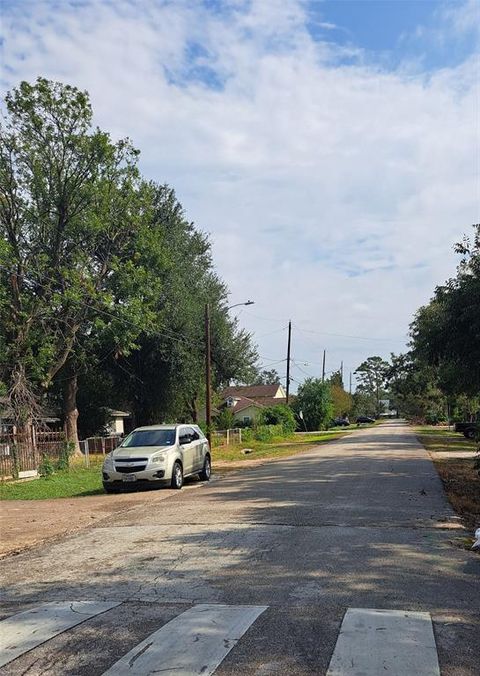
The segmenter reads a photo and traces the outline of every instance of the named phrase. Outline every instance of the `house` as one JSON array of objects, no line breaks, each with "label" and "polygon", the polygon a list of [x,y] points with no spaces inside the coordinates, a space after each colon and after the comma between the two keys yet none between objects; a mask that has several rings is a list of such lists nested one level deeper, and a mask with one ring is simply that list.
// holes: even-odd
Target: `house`
[{"label": "house", "polygon": [[274,384],[272,385],[234,386],[230,386],[224,389],[221,394],[222,403],[218,408],[220,410],[227,408],[231,410],[234,416],[234,422],[245,425],[249,425],[254,422],[259,413],[263,408],[286,403],[286,394],[282,384]]},{"label": "house", "polygon": [[107,433],[113,436],[116,435],[123,436],[125,432],[125,419],[130,418],[131,414],[127,412],[116,410],[108,409],[109,417],[109,422],[106,429]]},{"label": "house", "polygon": [[[15,417],[14,413],[9,404],[8,397],[0,397],[0,433],[4,434],[9,433],[16,433]],[[42,413],[38,421],[42,428],[51,429],[55,429],[59,427],[60,419],[55,412],[44,407],[42,407]]]}]

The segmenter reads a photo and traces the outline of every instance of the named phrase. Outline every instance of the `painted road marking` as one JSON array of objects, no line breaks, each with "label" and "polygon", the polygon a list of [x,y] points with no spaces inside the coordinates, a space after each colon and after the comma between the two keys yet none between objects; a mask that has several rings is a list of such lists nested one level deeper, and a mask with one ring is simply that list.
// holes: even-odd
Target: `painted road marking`
[{"label": "painted road marking", "polygon": [[0,667],[63,632],[91,618],[119,605],[119,602],[104,602],[81,601],[77,602],[51,602],[14,615],[0,622]]},{"label": "painted road marking", "polygon": [[437,652],[430,614],[422,612],[349,608],[345,614],[332,658],[326,676],[358,676],[366,674],[370,676],[413,676],[440,676]]},{"label": "painted road marking", "polygon": [[114,676],[131,675],[144,676],[160,672],[177,676],[210,676],[255,620],[266,610],[266,606],[198,604],[179,615],[144,640],[112,666],[103,676]]}]

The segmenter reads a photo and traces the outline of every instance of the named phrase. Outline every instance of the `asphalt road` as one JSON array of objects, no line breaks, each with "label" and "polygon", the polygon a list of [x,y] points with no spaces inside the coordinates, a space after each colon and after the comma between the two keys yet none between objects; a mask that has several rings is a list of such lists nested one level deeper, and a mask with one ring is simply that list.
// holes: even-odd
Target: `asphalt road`
[{"label": "asphalt road", "polygon": [[[347,609],[378,609],[430,613],[441,672],[445,676],[478,676],[480,660],[480,556],[458,547],[463,532],[445,498],[440,480],[428,456],[406,425],[390,422],[376,428],[366,429],[308,453],[213,480],[209,485],[195,484],[160,501],[153,492],[151,504],[114,516],[76,534],[0,562],[0,569],[4,585],[2,619],[49,602],[97,601],[117,604],[15,659],[0,670],[2,674],[94,676],[110,669],[120,658],[168,623],[170,633],[178,631],[177,650],[182,647],[182,616],[186,622],[200,603],[209,616],[211,605],[255,607],[238,640],[223,638],[227,652],[214,674],[221,676],[326,674]],[[155,673],[178,673],[159,666]],[[131,673],[119,668],[108,673]]]}]

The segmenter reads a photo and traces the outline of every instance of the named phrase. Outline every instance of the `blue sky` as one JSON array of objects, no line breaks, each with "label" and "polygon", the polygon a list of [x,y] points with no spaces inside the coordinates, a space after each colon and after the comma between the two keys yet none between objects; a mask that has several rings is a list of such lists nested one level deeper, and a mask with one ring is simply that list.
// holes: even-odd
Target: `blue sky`
[{"label": "blue sky", "polygon": [[327,367],[337,369],[342,359],[347,373],[370,355],[403,350],[412,314],[455,269],[456,259],[451,247],[479,219],[478,130],[480,3],[475,0],[448,2],[397,0],[222,0],[141,0],[8,0],[3,2],[1,87],[5,90],[41,75],[89,90],[97,124],[117,138],[129,135],[141,152],[141,170],[150,178],[173,185],[191,220],[210,235],[215,262],[231,291],[231,304],[252,298],[256,306],[236,310],[240,323],[255,334],[265,366],[278,362],[282,372],[288,320],[293,319],[295,379],[320,373],[322,349],[327,349]]},{"label": "blue sky", "polygon": [[[404,60],[418,61],[421,67],[431,69],[455,65],[463,61],[475,49],[476,34],[474,25],[460,35],[454,32],[446,33],[439,40],[439,33],[442,29],[450,11],[454,11],[461,3],[450,0],[443,2],[435,0],[370,0],[366,2],[359,0],[328,0],[308,3],[310,19],[310,31],[317,37],[325,37],[325,31],[328,30],[330,39],[341,44],[352,44],[367,50],[369,58],[373,60],[380,58],[383,63],[396,67]],[[332,28],[322,28],[322,24],[332,24]]]}]

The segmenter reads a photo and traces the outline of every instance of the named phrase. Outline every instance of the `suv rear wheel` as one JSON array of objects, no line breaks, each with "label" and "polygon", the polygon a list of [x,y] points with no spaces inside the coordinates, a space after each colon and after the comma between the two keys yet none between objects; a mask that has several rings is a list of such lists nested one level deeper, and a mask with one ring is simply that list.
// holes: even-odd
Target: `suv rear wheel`
[{"label": "suv rear wheel", "polygon": [[183,485],[183,470],[180,462],[176,461],[173,466],[171,482],[171,488],[176,489],[181,489]]}]

